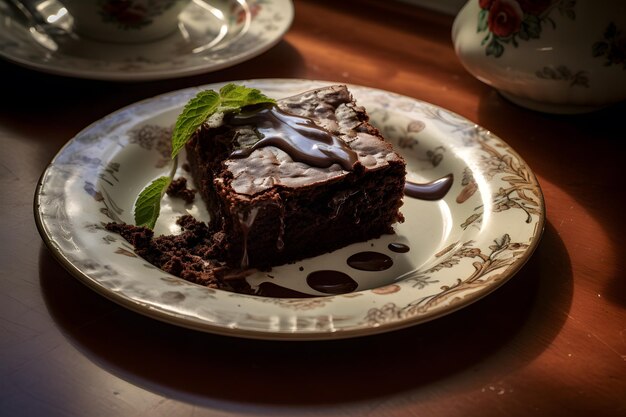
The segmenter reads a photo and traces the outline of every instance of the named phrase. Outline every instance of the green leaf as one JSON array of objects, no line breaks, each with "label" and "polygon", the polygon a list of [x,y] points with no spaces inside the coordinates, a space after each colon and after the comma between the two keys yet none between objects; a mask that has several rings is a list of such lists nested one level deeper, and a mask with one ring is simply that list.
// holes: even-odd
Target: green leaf
[{"label": "green leaf", "polygon": [[541,23],[538,17],[533,15],[527,14],[522,22],[522,25],[528,34],[529,38],[538,39],[540,38],[541,30]]},{"label": "green leaf", "polygon": [[242,108],[248,106],[260,104],[266,104],[275,103],[275,100],[263,95],[260,90],[237,85],[230,83],[220,89],[221,108],[225,110],[232,109],[240,110]]},{"label": "green leaf", "polygon": [[556,70],[559,74],[561,79],[571,79],[573,76],[570,69],[564,65],[561,65],[557,67]]},{"label": "green leaf", "polygon": [[490,12],[486,9],[481,9],[478,16],[478,21],[477,32],[482,32],[488,29],[488,12]]},{"label": "green leaf", "polygon": [[486,36],[485,36],[481,42],[481,46],[484,46],[489,40],[491,36],[491,32],[488,32]]},{"label": "green leaf", "polygon": [[486,49],[486,54],[487,56],[492,55],[496,58],[498,58],[502,55],[504,51],[504,47],[498,42],[494,39],[488,45]]},{"label": "green leaf", "polygon": [[152,183],[142,190],[135,203],[134,211],[135,223],[137,226],[141,226],[153,229],[160,212],[160,202],[167,188],[171,182],[171,178],[167,176],[162,176],[153,181]]},{"label": "green leaf", "polygon": [[177,119],[172,137],[172,159],[176,156],[189,140],[195,131],[212,115],[216,113],[237,112],[247,106],[262,104],[274,104],[276,101],[262,94],[260,90],[230,83],[220,89],[219,93],[212,90],[202,91],[195,97],[189,101]]},{"label": "green leaf", "polygon": [[214,90],[207,90],[201,92],[189,101],[177,119],[172,136],[172,150],[171,157],[174,158],[184,146],[193,134],[202,124],[208,117],[216,111],[220,103],[220,97]]},{"label": "green leaf", "polygon": [[522,40],[527,41],[530,39],[530,36],[528,32],[526,27],[523,25],[521,25],[519,30],[518,35]]}]

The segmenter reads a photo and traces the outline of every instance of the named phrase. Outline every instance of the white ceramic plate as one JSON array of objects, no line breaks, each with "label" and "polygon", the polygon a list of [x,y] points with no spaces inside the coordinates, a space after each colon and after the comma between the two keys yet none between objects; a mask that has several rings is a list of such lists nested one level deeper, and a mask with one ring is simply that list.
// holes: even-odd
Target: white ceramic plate
[{"label": "white ceramic plate", "polygon": [[[254,285],[266,280],[319,298],[272,298],[237,294],[198,286],[161,271],[135,255],[131,246],[121,237],[105,230],[102,225],[114,219],[132,223],[132,206],[138,192],[155,177],[167,174],[169,132],[183,105],[201,89],[219,89],[221,85],[215,84],[166,94],[125,107],[84,129],[60,151],[42,175],[35,197],[35,214],[40,233],[51,251],[73,275],[99,293],[135,311],[168,322],[208,332],[264,339],[329,339],[371,334],[421,323],[462,308],[496,289],[522,267],[537,246],[544,226],[544,205],[541,190],[530,168],[507,144],[481,127],[449,111],[415,99],[365,87],[349,86],[359,104],[366,106],[372,121],[407,159],[409,179],[424,183],[453,173],[455,182],[443,200],[424,201],[406,197],[402,211],[407,221],[396,226],[396,234],[352,245],[334,252],[254,275],[248,280]],[[309,288],[306,281],[307,274],[322,269],[338,270],[354,278],[359,287],[349,294],[325,296]],[[257,87],[272,97],[281,98],[330,83],[319,80],[240,80],[245,85]],[[188,212],[201,219],[208,219],[202,204],[185,206],[180,200],[165,198],[155,233],[176,233],[175,217]],[[393,267],[380,272],[357,271],[345,264],[348,256],[361,251],[377,251],[393,259]],[[389,242],[409,245],[409,253],[395,253],[388,249]]]},{"label": "white ceramic plate", "polygon": [[41,38],[28,29],[21,18],[5,2],[0,2],[0,57],[32,69],[55,74],[84,78],[119,81],[150,80],[185,76],[213,71],[234,65],[259,55],[278,43],[291,24],[294,14],[293,3],[289,0],[213,0],[209,2],[195,0],[181,13],[178,31],[161,40],[139,44],[118,44],[94,41],[74,34],[57,38],[56,48],[47,40],[40,42]]}]

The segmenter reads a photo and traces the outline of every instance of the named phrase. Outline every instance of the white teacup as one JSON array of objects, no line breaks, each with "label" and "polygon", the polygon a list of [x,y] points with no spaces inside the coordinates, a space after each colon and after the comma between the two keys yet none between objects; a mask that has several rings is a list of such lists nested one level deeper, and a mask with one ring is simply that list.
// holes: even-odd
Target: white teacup
[{"label": "white teacup", "polygon": [[152,41],[167,36],[176,30],[178,25],[178,16],[191,0],[61,0],[74,20],[74,30],[79,34],[93,39],[110,42],[129,43],[138,43]]}]

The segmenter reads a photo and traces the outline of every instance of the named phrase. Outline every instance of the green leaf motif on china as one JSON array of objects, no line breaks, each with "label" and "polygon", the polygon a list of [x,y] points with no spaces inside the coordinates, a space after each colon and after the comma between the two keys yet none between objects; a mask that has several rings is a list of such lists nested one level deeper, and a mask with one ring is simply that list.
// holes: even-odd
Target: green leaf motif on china
[{"label": "green leaf motif on china", "polygon": [[548,66],[544,67],[540,70],[536,71],[535,75],[539,78],[549,80],[569,82],[570,87],[578,86],[588,88],[590,87],[588,73],[585,71],[580,71],[574,72],[564,65],[560,65],[555,67]]},{"label": "green leaf motif on china", "polygon": [[626,32],[618,29],[614,22],[610,22],[604,32],[603,37],[605,39],[595,42],[592,46],[592,56],[595,58],[605,58],[604,66],[609,66],[622,64],[622,69],[626,71],[626,50],[623,45],[626,45]]}]

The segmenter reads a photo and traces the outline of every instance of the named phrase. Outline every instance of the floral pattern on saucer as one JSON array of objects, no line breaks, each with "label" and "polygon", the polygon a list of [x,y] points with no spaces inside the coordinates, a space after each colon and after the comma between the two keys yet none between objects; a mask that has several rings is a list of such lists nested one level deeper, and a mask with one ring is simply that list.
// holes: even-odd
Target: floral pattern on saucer
[{"label": "floral pattern on saucer", "polygon": [[[395,225],[396,233],[343,248],[332,253],[274,268],[269,272],[255,272],[247,278],[253,286],[266,281],[311,294],[312,298],[275,298],[246,295],[206,288],[167,274],[138,257],[123,238],[104,229],[106,221],[132,221],[132,205],[139,190],[152,179],[170,169],[160,163],[164,152],[162,143],[182,106],[202,88],[220,89],[221,83],[168,93],[119,110],[83,130],[60,151],[42,177],[36,193],[36,221],[42,237],[57,259],[77,278],[96,291],[137,312],[178,325],[226,335],[268,339],[325,339],[351,337],[387,331],[424,322],[464,307],[496,289],[517,272],[537,247],[544,225],[545,212],[541,190],[530,168],[507,144],[483,128],[445,109],[408,97],[360,86],[349,86],[358,103],[367,108],[373,122],[406,159],[409,180],[426,182],[453,173],[455,182],[445,199],[432,202],[406,198],[402,209],[406,223]],[[306,286],[306,275],[323,267],[349,273],[359,285],[353,293],[329,296],[316,293]],[[277,99],[330,83],[304,80],[250,80],[238,82],[259,89]],[[378,272],[356,272],[346,265],[346,256],[363,250],[375,250],[393,256],[393,268]],[[183,204],[165,198],[155,233],[172,233],[176,217],[187,212],[202,220],[209,220],[201,206]],[[412,249],[406,253],[392,253],[386,249],[392,242],[403,242]],[[429,157],[435,149],[439,158]],[[182,167],[177,174],[186,175]]]}]

